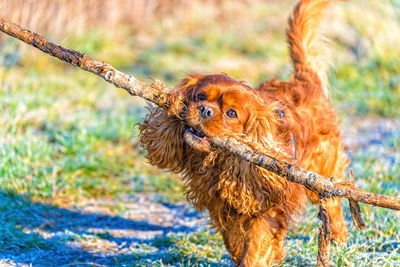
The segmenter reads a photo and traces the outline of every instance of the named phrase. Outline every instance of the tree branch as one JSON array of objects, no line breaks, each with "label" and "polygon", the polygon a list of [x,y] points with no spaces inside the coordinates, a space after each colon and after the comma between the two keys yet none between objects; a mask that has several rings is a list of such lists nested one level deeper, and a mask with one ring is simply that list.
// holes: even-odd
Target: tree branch
[{"label": "tree branch", "polygon": [[[337,196],[347,198],[354,201],[397,210],[400,210],[400,199],[383,195],[376,194],[360,189],[348,184],[335,183],[329,178],[303,169],[294,165],[279,161],[265,154],[254,150],[250,147],[231,137],[224,139],[215,137],[210,139],[212,143],[251,162],[293,182],[301,184],[325,198]],[[125,89],[130,95],[139,96],[167,110],[173,103],[171,102],[173,98],[170,92],[161,82],[157,82],[151,86],[138,80],[134,77],[119,71],[110,65],[103,62],[97,61],[85,55],[73,50],[69,50],[54,44],[37,34],[29,31],[14,23],[8,21],[0,17],[0,30],[7,34],[35,47],[42,51],[63,61],[95,74],[117,87]]]}]

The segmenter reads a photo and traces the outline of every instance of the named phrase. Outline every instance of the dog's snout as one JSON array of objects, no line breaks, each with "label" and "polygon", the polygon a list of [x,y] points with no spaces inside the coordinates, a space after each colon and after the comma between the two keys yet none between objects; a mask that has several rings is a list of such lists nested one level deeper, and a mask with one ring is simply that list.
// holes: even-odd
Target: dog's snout
[{"label": "dog's snout", "polygon": [[200,115],[203,119],[207,119],[213,117],[215,113],[214,114],[214,110],[210,107],[206,105],[202,105],[197,109],[199,109],[199,113]]}]

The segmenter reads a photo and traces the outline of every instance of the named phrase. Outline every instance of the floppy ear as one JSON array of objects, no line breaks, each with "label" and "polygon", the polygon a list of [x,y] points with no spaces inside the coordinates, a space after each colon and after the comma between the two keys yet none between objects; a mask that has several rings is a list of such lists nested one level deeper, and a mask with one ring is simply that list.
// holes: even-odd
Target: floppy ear
[{"label": "floppy ear", "polygon": [[186,104],[192,100],[193,98],[193,92],[198,81],[205,77],[205,75],[192,74],[194,75],[190,75],[182,80],[179,85],[175,88],[175,91],[179,93],[183,98],[183,100]]},{"label": "floppy ear", "polygon": [[274,103],[267,105],[255,103],[254,107],[251,112],[249,118],[245,124],[245,133],[249,140],[249,145],[254,148],[263,152],[277,159],[282,160],[288,163],[293,163],[296,155],[293,155],[291,139],[291,131],[286,119],[281,117],[277,110],[280,110],[277,104]]},{"label": "floppy ear", "polygon": [[184,126],[178,119],[168,115],[166,111],[159,107],[155,107],[149,106],[149,113],[141,124],[137,124],[140,130],[139,137],[139,142],[142,148],[147,151],[147,158],[151,164],[163,169],[167,169],[172,172],[181,172],[185,169],[187,160],[185,144],[182,138],[182,133],[184,130]]},{"label": "floppy ear", "polygon": [[285,194],[288,183],[287,180],[283,179],[276,175],[252,164],[232,154],[224,154],[217,159],[216,166],[221,166],[216,183],[216,189],[219,193],[219,197],[225,201],[236,210],[239,214],[255,215],[265,212],[273,206],[282,203],[285,198]]}]

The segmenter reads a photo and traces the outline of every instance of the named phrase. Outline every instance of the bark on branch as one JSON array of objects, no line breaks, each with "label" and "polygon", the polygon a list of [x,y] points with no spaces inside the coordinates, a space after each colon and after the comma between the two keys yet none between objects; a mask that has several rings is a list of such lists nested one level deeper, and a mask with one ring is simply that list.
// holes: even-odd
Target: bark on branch
[{"label": "bark on branch", "polygon": [[95,74],[101,77],[108,82],[119,88],[125,89],[130,95],[139,96],[160,106],[166,109],[170,106],[169,105],[167,98],[169,94],[168,90],[159,82],[154,83],[154,85],[150,86],[145,83],[138,80],[134,77],[121,72],[108,64],[94,60],[86,55],[73,50],[66,49],[51,42],[39,35],[23,28],[17,24],[8,21],[1,17],[0,18],[0,30],[5,33],[26,43],[40,50],[45,53],[78,67],[84,70]]},{"label": "bark on branch", "polygon": [[329,267],[329,257],[330,243],[331,239],[330,235],[332,232],[331,227],[329,221],[329,217],[326,206],[326,199],[322,197],[320,197],[320,210],[318,214],[318,218],[321,220],[322,224],[319,229],[320,231],[318,237],[319,248],[318,249],[317,262],[316,266],[319,267]]},{"label": "bark on branch", "polygon": [[324,198],[336,197],[343,197],[355,201],[396,210],[400,210],[400,199],[398,198],[372,193],[355,187],[348,183],[337,183],[333,182],[333,179],[303,169],[298,166],[279,161],[267,155],[253,149],[237,140],[233,138],[221,139],[223,138],[210,138],[211,142],[218,146],[222,147],[231,152],[257,165],[277,174],[282,177],[284,177],[288,180],[303,185],[307,188],[317,193]]},{"label": "bark on branch", "polygon": [[[356,227],[361,230],[365,227],[358,204],[360,202],[372,205],[396,210],[400,210],[400,199],[383,195],[376,194],[354,187],[352,183],[335,183],[332,179],[303,169],[294,165],[279,161],[248,146],[233,138],[229,138],[223,139],[215,137],[216,138],[209,138],[213,144],[223,148],[259,166],[277,174],[292,182],[298,183],[315,192],[320,196],[320,212],[319,217],[323,224],[320,229],[319,243],[318,266],[329,266],[329,242],[330,238],[329,219],[326,213],[325,204],[325,199],[336,196],[349,199],[350,208]],[[145,83],[138,80],[134,77],[121,72],[110,65],[102,62],[97,61],[85,55],[73,50],[69,50],[54,44],[42,37],[0,17],[0,30],[7,34],[35,47],[44,52],[61,60],[76,66],[84,70],[94,73],[115,86],[126,90],[131,95],[139,96],[158,105],[167,110],[171,108],[176,108],[173,97],[168,89],[160,82],[155,82],[150,86]]]}]

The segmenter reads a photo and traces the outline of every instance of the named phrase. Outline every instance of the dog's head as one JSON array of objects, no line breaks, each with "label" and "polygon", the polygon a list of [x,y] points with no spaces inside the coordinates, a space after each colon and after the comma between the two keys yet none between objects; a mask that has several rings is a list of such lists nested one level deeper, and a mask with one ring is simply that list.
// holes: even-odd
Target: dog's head
[{"label": "dog's head", "polygon": [[275,99],[262,99],[256,90],[223,74],[219,75],[193,75],[183,80],[178,89],[182,94],[187,109],[183,115],[188,124],[183,135],[185,142],[194,148],[201,151],[210,151],[210,142],[206,136],[215,137],[236,136],[244,140],[248,140],[256,144],[265,149],[264,151],[282,159],[287,159],[291,149],[290,144],[290,131],[278,103]]},{"label": "dog's head", "polygon": [[[186,78],[176,87],[177,105],[172,111],[186,121],[186,125],[174,116],[170,116],[166,111],[160,108],[151,108],[150,113],[139,127],[140,131],[140,143],[148,152],[147,157],[152,164],[171,171],[181,173],[187,189],[187,196],[199,209],[209,208],[218,202],[227,209],[234,208],[239,214],[254,214],[262,212],[274,205],[282,202],[285,197],[287,188],[287,181],[234,155],[218,147],[213,147],[207,137],[235,137],[261,151],[280,160],[291,160],[290,149],[291,145],[290,132],[286,118],[279,112],[282,107],[277,100],[269,97],[261,97],[258,91],[232,79],[226,75],[194,75]],[[183,101],[185,107],[182,113],[181,105]]]}]

